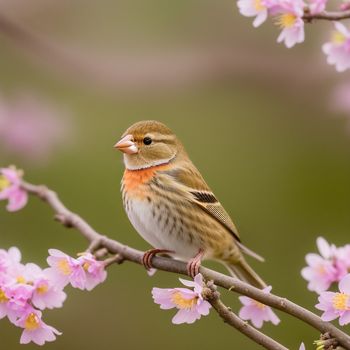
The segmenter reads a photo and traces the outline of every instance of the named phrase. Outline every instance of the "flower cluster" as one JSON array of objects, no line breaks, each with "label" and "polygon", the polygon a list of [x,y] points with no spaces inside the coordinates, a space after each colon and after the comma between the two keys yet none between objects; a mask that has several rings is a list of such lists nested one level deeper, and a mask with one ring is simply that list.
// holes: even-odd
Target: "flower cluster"
[{"label": "flower cluster", "polygon": [[[308,289],[319,294],[319,302],[315,307],[323,312],[321,318],[325,321],[330,321],[339,317],[339,325],[345,325],[350,323],[350,274],[347,273],[350,269],[350,244],[341,247],[337,247],[333,244],[329,244],[324,238],[320,237],[317,240],[317,246],[320,254],[311,253],[306,255],[306,261],[309,265],[301,270],[301,274],[308,282]],[[339,292],[333,292],[327,290],[334,284],[338,282],[338,286]]]},{"label": "flower cluster", "polygon": [[[211,307],[210,303],[203,298],[203,278],[201,274],[194,277],[194,281],[191,281],[180,279],[182,284],[193,289],[183,288],[161,289],[163,288],[153,288],[152,292],[153,298],[155,303],[160,305],[161,309],[166,310],[176,308],[178,311],[172,320],[173,324],[180,324],[184,323],[191,324],[198,320],[203,316],[208,315]],[[238,316],[244,320],[250,320],[256,328],[261,328],[264,322],[270,321],[275,325],[279,324],[280,320],[272,310],[271,308],[263,304],[248,297],[242,296],[239,299],[243,305]],[[266,293],[270,293],[272,287],[268,287],[263,290]]]},{"label": "flower cluster", "polygon": [[57,335],[61,334],[58,330],[46,324],[42,319],[42,310],[57,308],[61,308],[66,298],[66,294],[63,289],[69,283],[74,287],[90,290],[105,280],[106,276],[103,263],[98,261],[90,253],[82,254],[77,260],[57,250],[49,250],[50,255],[47,259],[50,267],[42,270],[38,265],[31,263],[25,264],[21,263],[21,252],[16,248],[10,248],[8,251],[0,249],[0,319],[7,317],[10,322],[16,326],[23,329],[20,343],[25,344],[32,342],[42,346],[46,342],[54,341]]},{"label": "flower cluster", "polygon": [[[244,16],[251,17],[255,17],[253,23],[254,27],[260,26],[269,16],[274,18],[276,24],[281,30],[276,42],[284,42],[287,48],[291,48],[298,43],[302,43],[305,39],[304,22],[305,15],[316,15],[324,11],[327,4],[327,0],[311,0],[307,1],[301,0],[239,0],[237,3],[240,13]],[[335,30],[330,41],[323,45],[323,52],[328,56],[327,60],[329,64],[335,65],[335,68],[340,72],[350,68],[350,31],[344,25],[339,22],[334,22]]]},{"label": "flower cluster", "polygon": [[324,291],[328,290],[333,283],[338,282],[347,274],[350,267],[350,245],[346,245],[342,247],[337,247],[333,244],[330,245],[324,238],[320,237],[317,240],[317,246],[320,254],[311,253],[306,255],[306,261],[308,266],[302,269],[301,274],[308,282],[308,290],[317,292],[319,294]]}]

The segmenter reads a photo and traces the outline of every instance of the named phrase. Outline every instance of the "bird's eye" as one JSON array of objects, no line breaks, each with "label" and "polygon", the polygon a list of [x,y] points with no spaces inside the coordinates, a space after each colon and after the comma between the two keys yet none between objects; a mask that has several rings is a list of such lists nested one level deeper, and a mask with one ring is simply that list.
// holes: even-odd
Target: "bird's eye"
[{"label": "bird's eye", "polygon": [[146,137],[143,139],[143,143],[146,145],[150,145],[152,143],[152,139],[150,137]]}]

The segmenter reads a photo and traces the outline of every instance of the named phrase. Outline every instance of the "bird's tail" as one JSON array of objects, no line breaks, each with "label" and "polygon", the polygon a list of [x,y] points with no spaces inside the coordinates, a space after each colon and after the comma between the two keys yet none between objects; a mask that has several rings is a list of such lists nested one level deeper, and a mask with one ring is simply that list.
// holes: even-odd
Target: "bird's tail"
[{"label": "bird's tail", "polygon": [[266,284],[260,277],[250,266],[244,259],[243,260],[237,263],[233,264],[227,264],[226,266],[232,276],[237,278],[256,287],[260,289],[264,289],[267,285]]}]

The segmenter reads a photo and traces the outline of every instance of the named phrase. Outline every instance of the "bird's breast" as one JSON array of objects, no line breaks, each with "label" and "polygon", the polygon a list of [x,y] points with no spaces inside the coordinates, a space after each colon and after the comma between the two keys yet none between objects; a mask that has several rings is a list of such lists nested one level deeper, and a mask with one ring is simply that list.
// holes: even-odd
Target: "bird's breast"
[{"label": "bird's breast", "polygon": [[127,169],[125,170],[122,182],[122,187],[125,192],[139,196],[144,197],[145,193],[144,189],[141,188],[145,185],[151,181],[156,175],[157,171],[164,171],[169,169],[170,165],[168,164],[163,164],[157,166],[136,170],[131,170]]}]

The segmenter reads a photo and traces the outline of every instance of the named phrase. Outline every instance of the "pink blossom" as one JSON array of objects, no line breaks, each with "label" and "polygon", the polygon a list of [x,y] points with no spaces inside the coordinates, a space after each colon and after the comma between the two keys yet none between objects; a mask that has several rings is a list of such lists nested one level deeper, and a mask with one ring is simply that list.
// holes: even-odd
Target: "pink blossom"
[{"label": "pink blossom", "polygon": [[84,287],[89,291],[95,288],[98,284],[102,283],[106,280],[107,276],[107,272],[106,272],[104,263],[100,261],[96,260],[95,256],[89,253],[83,253],[78,259],[82,266],[85,272],[86,276]]},{"label": "pink blossom", "polygon": [[49,252],[50,256],[46,259],[48,263],[51,268],[48,268],[46,272],[53,282],[55,284],[61,288],[63,288],[69,283],[75,288],[84,289],[86,281],[86,275],[80,261],[71,257],[60,251],[55,249],[50,249]]},{"label": "pink blossom", "polygon": [[[320,293],[328,289],[332,283],[338,281],[347,274],[347,259],[349,259],[345,250],[343,254],[341,249],[336,247],[334,244],[330,245],[324,238],[320,237],[317,240],[317,245],[320,255],[311,253],[306,255],[306,261],[308,266],[302,269],[301,273],[304,279],[308,280],[308,290]],[[350,267],[350,260],[349,265]]]},{"label": "pink blossom", "polygon": [[68,129],[64,113],[63,113],[43,99],[28,93],[23,93],[9,100],[0,99],[0,147],[9,153],[19,155],[25,160],[41,162],[45,162],[56,146],[66,141],[66,136]]},{"label": "pink blossom", "polygon": [[20,264],[21,258],[21,254],[18,248],[14,247],[12,247],[7,251],[3,249],[0,249],[0,285],[2,282],[2,280],[10,274],[14,267]]},{"label": "pink blossom", "polygon": [[9,167],[7,168],[0,168],[0,200],[8,200],[8,203],[6,209],[11,212],[21,210],[27,203],[28,199],[28,195],[26,191],[21,188],[21,179],[23,175],[23,172],[13,167]]},{"label": "pink blossom", "polygon": [[35,264],[30,263],[25,265],[22,278],[25,282],[32,286],[33,290],[31,296],[31,301],[35,307],[42,310],[47,308],[50,309],[57,308],[61,308],[66,298],[66,293],[63,292],[63,288],[55,285],[48,270],[50,269],[43,270]]},{"label": "pink blossom", "polygon": [[339,283],[339,292],[322,292],[318,298],[319,302],[316,306],[317,309],[324,311],[321,317],[323,321],[331,321],[339,317],[339,324],[342,326],[350,323],[350,274],[347,274]]},{"label": "pink blossom", "polygon": [[56,339],[56,335],[62,334],[54,328],[44,323],[41,318],[43,314],[29,306],[16,322],[16,325],[24,329],[20,341],[21,344],[27,344],[33,342],[39,345],[43,345],[47,342],[51,342]]},{"label": "pink blossom", "polygon": [[303,342],[302,342],[299,348],[299,350],[305,350],[305,346]]},{"label": "pink blossom", "polygon": [[350,1],[344,1],[340,6],[340,10],[345,11],[350,9]]},{"label": "pink blossom", "polygon": [[332,93],[330,104],[332,111],[339,112],[348,113],[346,114],[350,115],[350,83],[348,82],[344,82],[346,83],[341,83],[335,87]]},{"label": "pink blossom", "polygon": [[[278,325],[280,322],[280,320],[270,307],[263,304],[255,300],[245,296],[240,296],[239,299],[244,306],[241,309],[238,316],[244,320],[250,320],[256,328],[261,328],[264,322],[271,322],[275,325]],[[264,288],[263,292],[267,294],[271,292],[272,288],[271,286]]]},{"label": "pink blossom", "polygon": [[16,319],[22,315],[24,311],[30,303],[34,288],[30,285],[24,284],[16,284],[5,287],[6,294],[9,299],[7,303],[7,316],[11,323],[15,323]]},{"label": "pink blossom", "polygon": [[263,22],[265,22],[268,16],[268,7],[265,0],[239,0],[237,3],[240,13],[244,16],[251,17],[255,17],[254,21],[253,22],[253,26],[256,27],[260,26]]},{"label": "pink blossom", "polygon": [[304,10],[305,4],[302,0],[285,0],[277,3],[271,9],[273,14],[277,15],[276,23],[282,30],[276,42],[284,42],[287,48],[293,47],[296,43],[300,43],[304,41],[305,37],[304,28],[304,22],[302,18],[304,14]]},{"label": "pink blossom", "polygon": [[205,300],[204,300],[202,295],[203,289],[203,279],[201,273],[194,277],[194,281],[191,281],[180,279],[181,283],[188,287],[193,288],[193,290],[185,288],[164,289],[160,288],[153,288],[152,292],[153,298],[155,303],[160,305],[160,308],[166,310],[176,308],[179,310],[172,320],[173,324],[177,324],[186,323],[191,324],[202,317],[208,315],[211,305]]},{"label": "pink blossom", "polygon": [[331,65],[335,65],[337,71],[342,72],[350,68],[350,32],[343,24],[339,22],[334,23],[336,29],[333,33],[331,41],[324,44],[322,48],[324,53],[327,55],[327,62]]},{"label": "pink blossom", "polygon": [[0,319],[7,317],[11,323],[19,327],[24,328],[21,339],[21,343],[26,344],[32,341],[42,346],[46,341],[54,341],[59,332],[53,328],[45,324],[41,319],[41,312],[36,309],[55,308],[62,307],[66,294],[62,291],[63,287],[55,285],[55,280],[49,272],[50,269],[43,270],[37,265],[32,263],[24,264],[21,263],[21,254],[19,250],[13,247],[7,251],[0,248]]},{"label": "pink blossom", "polygon": [[10,269],[7,280],[6,285],[11,294],[10,293],[11,301],[10,299],[11,308],[18,313],[30,302],[36,307],[40,309],[50,308],[49,309],[62,307],[67,295],[62,291],[63,287],[56,286],[53,280],[47,270],[43,270],[35,264],[30,263],[25,265],[17,264]]},{"label": "pink blossom", "polygon": [[1,286],[0,289],[0,319],[4,318],[4,317],[8,316],[9,312],[10,312],[9,303],[10,297],[7,292],[7,290],[3,287],[5,286]]},{"label": "pink blossom", "polygon": [[309,0],[309,6],[310,12],[312,15],[320,13],[324,11],[326,7],[328,0]]}]

